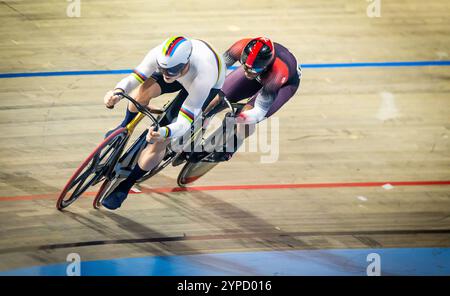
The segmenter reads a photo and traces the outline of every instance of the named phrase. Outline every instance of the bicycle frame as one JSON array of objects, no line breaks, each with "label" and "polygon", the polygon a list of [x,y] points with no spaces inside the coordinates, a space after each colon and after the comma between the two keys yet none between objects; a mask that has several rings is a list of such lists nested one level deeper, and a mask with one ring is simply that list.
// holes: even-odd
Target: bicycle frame
[{"label": "bicycle frame", "polygon": [[[147,145],[146,138],[148,130],[144,131],[133,143],[127,150],[125,153],[122,153],[125,148],[126,144],[130,138],[136,127],[146,116],[149,116],[149,112],[145,109],[143,112],[139,111],[135,118],[126,126],[127,134],[121,149],[116,154],[118,159],[114,159],[115,166],[110,167],[108,171],[105,175],[110,180],[114,178],[120,179],[128,177],[132,169],[136,164],[140,154],[144,150]],[[202,114],[195,120],[203,122],[209,115],[216,113],[219,109],[228,107],[234,113],[238,112],[238,108],[229,102],[226,98],[221,98],[223,99],[206,114]],[[200,132],[206,128],[206,127],[203,123],[198,129],[193,131],[188,142],[185,146],[194,144],[194,147],[201,144],[200,137],[199,139]],[[171,101],[166,109],[160,115],[158,119],[156,119],[150,115],[157,128],[160,120],[166,116],[168,107],[175,101]],[[172,157],[163,162],[159,165],[163,168],[170,164],[175,157]],[[140,110],[140,105],[127,95],[123,95],[129,100]],[[148,178],[143,177],[141,181],[143,181]],[[169,144],[168,146],[169,151],[171,151]],[[191,153],[195,151],[195,147],[194,149]],[[154,170],[158,168],[158,165]]]},{"label": "bicycle frame", "polygon": [[[116,159],[112,162],[117,164],[111,167],[105,175],[110,180],[115,177],[118,178],[126,178],[136,163],[140,152],[147,146],[146,138],[148,130],[144,131],[128,150],[123,155],[122,153],[126,146],[137,125],[147,116],[152,120],[155,126],[154,130],[158,130],[159,126],[158,121],[150,112],[150,111],[126,94],[121,93],[119,94],[133,103],[139,111],[135,118],[125,126],[127,132],[124,141],[120,150],[116,151]],[[160,119],[165,115],[164,111]]]}]

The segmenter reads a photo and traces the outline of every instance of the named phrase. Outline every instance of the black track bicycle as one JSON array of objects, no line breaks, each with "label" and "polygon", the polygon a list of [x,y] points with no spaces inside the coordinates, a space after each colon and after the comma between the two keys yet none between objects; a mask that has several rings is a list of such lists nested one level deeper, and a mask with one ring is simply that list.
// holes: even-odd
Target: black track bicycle
[{"label": "black track bicycle", "polygon": [[[129,95],[122,93],[119,94],[131,102],[140,113],[125,127],[117,129],[103,140],[81,164],[65,185],[58,198],[56,205],[57,209],[61,210],[69,206],[85,193],[87,189],[100,183],[102,183],[93,201],[93,207],[97,209],[101,206],[102,200],[118,186],[130,173],[132,169],[136,164],[140,154],[145,147],[152,144],[146,141],[148,129],[143,132],[128,148],[127,144],[137,125],[145,118],[149,118],[155,131],[159,129],[161,122],[169,122],[176,117],[182,102],[175,98],[161,109],[150,109],[142,105]],[[184,164],[177,178],[178,185],[183,187],[205,175],[209,171],[216,166],[219,162],[215,160],[215,149],[204,150],[206,143],[210,146],[219,138],[226,139],[225,133],[230,132],[225,130],[225,121],[227,117],[237,116],[245,104],[240,103],[232,104],[221,94],[218,100],[205,103],[204,111],[196,119],[191,127],[188,140],[182,149],[173,149],[173,145],[169,144],[166,149],[165,155],[161,163],[141,178],[138,183],[145,181],[157,174],[170,164],[176,166]]]}]

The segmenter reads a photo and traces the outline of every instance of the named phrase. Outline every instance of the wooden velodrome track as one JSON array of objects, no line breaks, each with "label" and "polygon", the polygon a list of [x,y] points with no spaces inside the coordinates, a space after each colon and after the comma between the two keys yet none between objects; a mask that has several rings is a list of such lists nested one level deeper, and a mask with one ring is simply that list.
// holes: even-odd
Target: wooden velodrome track
[{"label": "wooden velodrome track", "polygon": [[[170,192],[180,168],[170,167],[141,186],[142,194],[132,194],[120,210],[113,212],[91,209],[92,194],[78,201],[65,212],[55,210],[56,195],[84,157],[100,142],[105,132],[122,120],[125,105],[122,101],[114,110],[105,109],[102,97],[123,75],[58,76],[0,79],[0,270],[62,262],[70,252],[78,252],[84,260],[160,255],[245,251],[337,248],[450,247],[450,76],[449,67],[422,67],[304,68],[301,90],[278,114],[280,125],[280,154],[277,162],[268,165],[260,162],[261,153],[238,153],[230,162],[222,164],[193,185],[199,190]],[[362,0],[250,1],[82,1],[81,18],[66,17],[67,2],[58,0],[26,1],[1,1],[0,73],[128,69],[137,65],[149,49],[171,35],[182,34],[208,41],[221,52],[240,37],[266,35],[288,47],[302,64],[321,63],[448,60],[450,52],[450,2],[443,0],[382,1],[381,18],[368,18],[366,12],[367,2]],[[295,184],[288,188],[234,188],[230,185]],[[305,188],[297,184],[323,184],[313,188]],[[155,102],[162,105],[171,97],[165,96]],[[381,187],[385,183],[395,184],[390,190]],[[422,181],[445,181],[441,183],[419,183]]]}]

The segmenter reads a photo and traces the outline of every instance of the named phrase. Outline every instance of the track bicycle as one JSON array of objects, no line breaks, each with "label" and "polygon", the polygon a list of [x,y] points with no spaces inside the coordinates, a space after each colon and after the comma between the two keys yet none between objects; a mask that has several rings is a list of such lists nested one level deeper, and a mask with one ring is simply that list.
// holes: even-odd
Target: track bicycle
[{"label": "track bicycle", "polygon": [[[78,199],[89,188],[103,181],[93,201],[93,208],[98,209],[101,205],[101,201],[115,189],[121,181],[128,177],[132,169],[136,164],[141,152],[146,146],[151,144],[146,142],[147,128],[127,149],[127,144],[137,125],[146,117],[150,119],[156,132],[162,121],[169,122],[176,117],[182,103],[175,98],[161,109],[150,109],[142,105],[129,95],[120,93],[122,97],[130,101],[139,111],[136,117],[125,127],[119,128],[106,137],[82,163],[66,184],[58,198],[56,206],[59,211],[66,208]],[[245,104],[237,103],[232,105],[222,94],[217,102],[205,102],[204,111],[195,120],[190,131],[190,136],[185,148],[175,152],[168,144],[163,161],[136,182],[139,183],[149,179],[161,171],[170,164],[177,166],[185,163],[178,176],[177,181],[179,186],[185,186],[200,178],[219,163],[214,159],[215,151],[198,154],[199,146],[209,143],[212,137],[217,137],[224,132],[224,121],[227,116],[236,116],[242,109]],[[210,124],[214,117],[216,125]],[[201,124],[196,124],[197,120]]]}]

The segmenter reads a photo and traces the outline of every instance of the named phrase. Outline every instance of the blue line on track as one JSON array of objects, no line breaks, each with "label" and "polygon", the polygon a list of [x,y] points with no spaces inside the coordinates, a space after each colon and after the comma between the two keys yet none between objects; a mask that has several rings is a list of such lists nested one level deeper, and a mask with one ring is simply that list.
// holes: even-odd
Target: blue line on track
[{"label": "blue line on track", "polygon": [[[434,66],[450,66],[450,61],[406,61],[404,62],[377,62],[355,63],[336,63],[314,64],[302,64],[301,68],[349,68],[372,67],[411,67]],[[15,78],[38,77],[61,76],[72,76],[95,75],[110,75],[127,74],[133,71],[129,69],[121,69],[117,70],[97,70],[75,71],[65,71],[43,72],[33,72],[11,73],[0,73],[0,78]],[[236,69],[236,65],[229,68],[230,70]]]},{"label": "blue line on track", "polygon": [[[381,249],[342,249],[275,251],[223,253],[191,255],[155,256],[136,258],[124,258],[81,262],[80,269],[82,275],[111,275],[115,276],[130,275],[138,276],[157,275],[201,276],[206,275],[324,275],[345,276],[349,275],[366,276],[368,267],[373,262],[369,254],[375,253],[379,255],[379,259],[381,275],[450,275],[450,248],[383,248]],[[65,276],[69,262],[51,265],[30,267],[0,272],[0,276],[23,275]],[[80,252],[81,261],[84,255]]]}]

